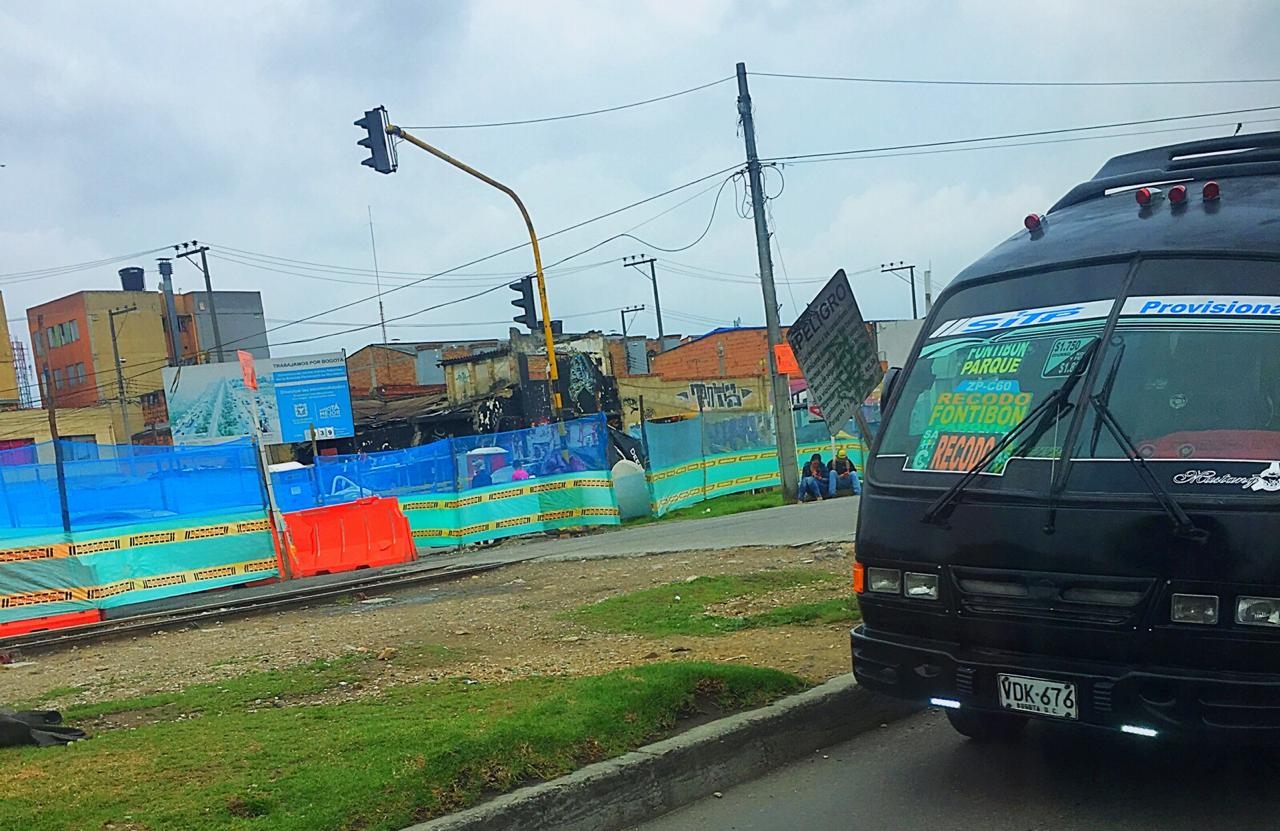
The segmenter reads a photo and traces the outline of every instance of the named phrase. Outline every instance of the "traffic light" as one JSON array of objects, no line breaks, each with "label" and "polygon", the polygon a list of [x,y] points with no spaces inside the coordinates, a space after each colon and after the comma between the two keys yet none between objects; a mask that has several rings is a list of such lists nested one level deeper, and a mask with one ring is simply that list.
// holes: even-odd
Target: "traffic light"
[{"label": "traffic light", "polygon": [[514,321],[525,326],[532,332],[536,332],[540,326],[537,311],[537,301],[535,295],[532,276],[526,276],[508,285],[510,289],[520,294],[519,299],[512,300],[511,304],[521,310],[521,314],[513,318]]},{"label": "traffic light", "polygon": [[386,131],[388,120],[385,107],[380,107],[366,112],[364,118],[354,121],[355,126],[365,129],[367,133],[366,138],[359,140],[357,144],[370,150],[370,157],[362,161],[362,165],[371,167],[380,173],[389,174],[398,168],[395,147]]}]

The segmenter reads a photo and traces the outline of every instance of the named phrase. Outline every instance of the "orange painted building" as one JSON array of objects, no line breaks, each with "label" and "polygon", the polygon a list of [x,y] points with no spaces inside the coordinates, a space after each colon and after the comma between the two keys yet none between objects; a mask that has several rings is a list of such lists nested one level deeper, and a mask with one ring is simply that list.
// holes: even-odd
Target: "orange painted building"
[{"label": "orange painted building", "polygon": [[27,309],[27,318],[37,375],[43,388],[50,384],[59,407],[86,407],[117,399],[117,377],[110,331],[110,310],[132,309],[115,315],[117,342],[127,397],[134,400],[141,392],[162,388],[161,368],[167,361],[168,354],[162,321],[161,299],[157,293],[114,291],[85,291]]}]

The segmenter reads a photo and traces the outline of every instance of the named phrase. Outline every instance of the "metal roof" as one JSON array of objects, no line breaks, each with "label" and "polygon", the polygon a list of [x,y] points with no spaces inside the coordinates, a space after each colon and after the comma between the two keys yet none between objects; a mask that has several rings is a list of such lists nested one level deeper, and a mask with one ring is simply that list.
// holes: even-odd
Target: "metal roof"
[{"label": "metal roof", "polygon": [[[947,290],[996,274],[1084,260],[1129,256],[1138,253],[1209,253],[1280,256],[1280,131],[1167,146],[1119,156],[1107,162],[1094,178],[1072,189],[1045,217],[1041,231],[1020,230],[960,273]],[[1138,205],[1131,190],[1143,185],[1165,186],[1184,181],[1190,194],[1186,205],[1176,207],[1164,198],[1145,209]],[[1221,184],[1221,199],[1205,202],[1199,194],[1203,183],[1211,179]],[[1115,188],[1130,189],[1107,194]]]}]

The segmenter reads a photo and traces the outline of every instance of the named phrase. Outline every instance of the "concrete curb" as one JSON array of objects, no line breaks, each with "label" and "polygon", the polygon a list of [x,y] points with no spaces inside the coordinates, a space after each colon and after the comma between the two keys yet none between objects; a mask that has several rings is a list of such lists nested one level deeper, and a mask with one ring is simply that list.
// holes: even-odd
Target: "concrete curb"
[{"label": "concrete curb", "polygon": [[916,706],[874,695],[858,687],[851,674],[762,708],[727,717],[549,782],[524,788],[470,809],[411,827],[409,831],[619,831],[740,783],[751,780],[776,767],[916,711]]}]

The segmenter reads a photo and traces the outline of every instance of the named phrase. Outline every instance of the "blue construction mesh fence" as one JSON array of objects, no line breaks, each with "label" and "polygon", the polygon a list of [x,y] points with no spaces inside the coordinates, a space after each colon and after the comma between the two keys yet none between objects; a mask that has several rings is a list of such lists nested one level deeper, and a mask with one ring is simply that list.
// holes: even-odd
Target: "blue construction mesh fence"
[{"label": "blue construction mesh fence", "polygon": [[[247,440],[197,447],[156,447],[95,445],[69,441],[60,442],[72,532],[178,517],[263,509],[264,497],[254,446]],[[0,495],[5,509],[0,514],[0,536],[14,536],[44,529],[62,530],[61,514],[53,443],[47,442],[0,453]]]},{"label": "blue construction mesh fence", "polygon": [[565,422],[561,425],[549,424],[523,430],[450,439],[459,491],[511,481],[513,477],[523,478],[517,471],[522,471],[530,476],[544,477],[564,473],[609,470],[607,429],[604,417],[597,415]]},{"label": "blue construction mesh fence", "polygon": [[396,496],[412,494],[453,493],[530,478],[575,472],[608,470],[607,429],[603,416],[593,416],[555,425],[547,425],[521,430],[447,439],[403,450],[318,457],[314,468],[272,474],[278,502],[285,512],[352,501],[363,496]]}]

